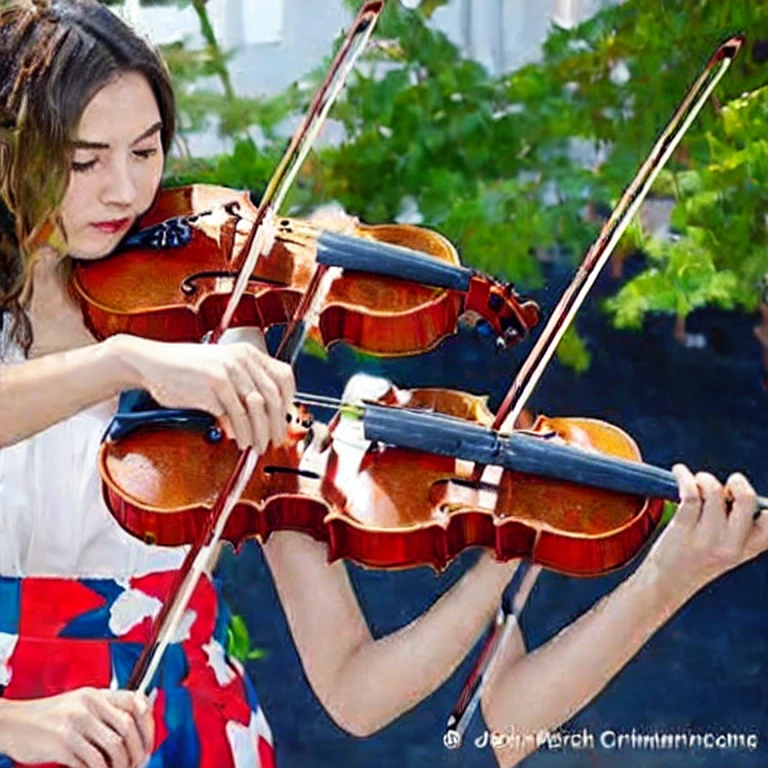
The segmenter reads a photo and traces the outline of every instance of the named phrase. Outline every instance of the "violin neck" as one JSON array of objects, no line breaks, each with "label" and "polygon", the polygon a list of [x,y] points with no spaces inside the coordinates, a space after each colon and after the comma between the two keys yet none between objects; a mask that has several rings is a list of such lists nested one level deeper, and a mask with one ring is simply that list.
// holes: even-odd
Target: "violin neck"
[{"label": "violin neck", "polygon": [[472,461],[481,465],[495,465],[511,470],[617,492],[676,501],[679,497],[677,481],[671,472],[652,465],[631,461],[557,443],[547,437],[521,433],[501,435],[488,428],[451,417],[429,412],[407,411],[383,406],[367,405],[364,419],[365,435],[367,439],[401,447]]},{"label": "violin neck", "polygon": [[679,496],[677,480],[672,472],[653,465],[637,461],[632,461],[553,442],[550,438],[519,433],[501,438],[505,460],[503,465],[507,468],[526,473],[569,481],[577,484],[606,490],[678,502]]},{"label": "violin neck", "polygon": [[452,265],[418,251],[388,243],[325,231],[318,239],[316,260],[318,264],[391,277],[437,288],[443,288],[466,292],[469,287],[473,273],[469,268]]}]

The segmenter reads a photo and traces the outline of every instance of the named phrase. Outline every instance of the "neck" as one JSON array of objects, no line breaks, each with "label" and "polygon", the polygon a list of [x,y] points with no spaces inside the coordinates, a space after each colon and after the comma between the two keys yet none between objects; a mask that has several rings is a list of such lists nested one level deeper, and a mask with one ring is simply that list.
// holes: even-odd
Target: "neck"
[{"label": "neck", "polygon": [[64,257],[50,249],[46,249],[43,253],[36,255],[30,283],[30,290],[23,300],[31,322],[34,340],[29,357],[39,357],[56,352],[62,352],[92,344],[96,341],[86,328],[79,307],[70,295],[66,281],[66,270],[62,268]]}]

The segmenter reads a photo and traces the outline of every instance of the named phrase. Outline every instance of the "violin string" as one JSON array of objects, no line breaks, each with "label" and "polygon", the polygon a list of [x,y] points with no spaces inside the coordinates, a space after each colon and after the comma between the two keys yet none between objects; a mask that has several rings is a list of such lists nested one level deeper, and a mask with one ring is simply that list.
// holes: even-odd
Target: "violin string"
[{"label": "violin string", "polygon": [[299,404],[312,405],[329,408],[336,409],[352,404],[345,403],[341,399],[308,393],[297,392],[294,397],[294,401]]}]

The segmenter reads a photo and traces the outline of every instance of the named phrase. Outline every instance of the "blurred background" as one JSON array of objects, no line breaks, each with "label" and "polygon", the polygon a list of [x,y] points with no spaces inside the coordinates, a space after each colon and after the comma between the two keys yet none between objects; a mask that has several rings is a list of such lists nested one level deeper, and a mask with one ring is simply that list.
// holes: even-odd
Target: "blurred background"
[{"label": "blurred background", "polygon": [[[535,413],[600,417],[623,428],[637,440],[647,460],[666,467],[679,460],[722,477],[741,469],[766,494],[768,335],[768,121],[768,5],[754,0],[628,0],[618,3],[577,0],[390,0],[364,61],[358,66],[291,194],[286,212],[302,216],[323,205],[339,206],[367,223],[410,222],[436,229],[455,242],[465,263],[511,281],[548,312],[688,87],[721,41],[735,33],[746,32],[748,42],[655,185],[642,213],[628,230],[529,405]],[[167,183],[211,182],[261,192],[359,3],[297,0],[126,0],[111,6],[161,46],[175,78],[182,126],[167,169]],[[564,731],[668,733],[757,734],[758,749],[540,750],[525,766],[710,766],[768,766],[766,562],[764,558],[724,577],[687,605]],[[306,683],[259,547],[251,542],[238,554],[226,553],[218,571],[235,615],[229,650],[247,661],[274,732],[280,766],[492,766],[493,756],[469,742],[454,753],[442,746],[443,725],[478,649],[443,687],[409,714],[369,740],[343,735],[328,719]],[[297,369],[301,389],[339,395],[348,377],[361,370],[389,377],[399,386],[446,386],[486,394],[495,408],[531,344],[498,354],[482,324],[466,322],[457,335],[427,355],[407,360],[378,360],[344,347],[308,350]],[[426,568],[387,574],[349,568],[375,635],[388,633],[416,617],[476,560],[469,551],[439,577]],[[532,595],[522,623],[531,649],[545,642],[627,576],[625,572],[583,581],[545,573]]]}]

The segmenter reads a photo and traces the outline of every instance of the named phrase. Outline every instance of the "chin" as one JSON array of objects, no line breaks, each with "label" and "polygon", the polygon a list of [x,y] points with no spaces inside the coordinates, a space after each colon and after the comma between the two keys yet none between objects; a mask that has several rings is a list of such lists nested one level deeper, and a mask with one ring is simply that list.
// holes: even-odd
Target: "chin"
[{"label": "chin", "polygon": [[105,257],[111,254],[118,246],[122,238],[121,234],[99,237],[83,237],[69,242],[68,250],[71,257],[76,259],[85,260],[97,260]]},{"label": "chin", "polygon": [[70,257],[77,260],[90,261],[98,260],[107,256],[112,252],[113,248],[103,249],[88,249],[84,248],[70,247],[69,252]]}]

